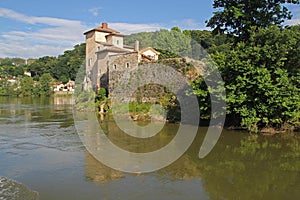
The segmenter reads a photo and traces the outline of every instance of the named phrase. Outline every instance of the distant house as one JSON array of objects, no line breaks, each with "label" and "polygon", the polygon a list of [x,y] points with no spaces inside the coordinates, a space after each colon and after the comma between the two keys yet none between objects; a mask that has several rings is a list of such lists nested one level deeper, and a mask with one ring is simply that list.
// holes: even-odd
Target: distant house
[{"label": "distant house", "polygon": [[138,41],[136,41],[134,47],[124,45],[124,39],[125,35],[121,34],[119,31],[109,28],[107,23],[102,23],[102,25],[86,32],[84,34],[86,37],[86,76],[84,82],[83,88],[87,90],[91,88],[106,88],[109,94],[113,89],[119,79],[125,71],[138,67],[139,62],[145,61],[148,62],[154,61],[158,59],[159,52],[150,47],[140,50]]},{"label": "distant house", "polygon": [[15,78],[11,78],[7,80],[8,82],[13,84],[18,82],[17,81]]},{"label": "distant house", "polygon": [[57,94],[73,94],[74,92],[75,82],[70,80],[69,81],[69,82],[65,84],[61,83],[63,82],[58,82],[53,84],[54,89],[54,93]]},{"label": "distant house", "polygon": [[24,71],[24,75],[31,77],[31,73],[26,71]]},{"label": "distant house", "polygon": [[145,48],[139,51],[139,61],[157,61],[159,57],[160,53],[160,52],[157,51],[151,47],[146,47],[148,48]]}]

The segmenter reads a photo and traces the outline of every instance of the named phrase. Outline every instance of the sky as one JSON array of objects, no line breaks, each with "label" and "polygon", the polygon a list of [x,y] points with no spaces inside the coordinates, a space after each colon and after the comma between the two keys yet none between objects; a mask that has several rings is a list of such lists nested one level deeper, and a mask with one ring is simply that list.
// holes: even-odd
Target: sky
[{"label": "sky", "polygon": [[[205,22],[213,15],[212,0],[186,0],[182,1],[174,0],[153,0],[149,1],[133,0],[0,0],[0,57],[9,57],[36,58],[44,56],[57,56],[61,54],[66,50],[71,49],[77,44],[85,42],[83,33],[88,30],[100,25],[103,22],[108,22],[109,26],[125,34],[135,33],[145,31],[155,31],[163,28],[170,29],[171,27],[178,26],[183,30],[188,29],[206,29]],[[290,24],[296,24],[300,23],[300,5],[288,6],[294,15],[294,19],[286,23]]]}]

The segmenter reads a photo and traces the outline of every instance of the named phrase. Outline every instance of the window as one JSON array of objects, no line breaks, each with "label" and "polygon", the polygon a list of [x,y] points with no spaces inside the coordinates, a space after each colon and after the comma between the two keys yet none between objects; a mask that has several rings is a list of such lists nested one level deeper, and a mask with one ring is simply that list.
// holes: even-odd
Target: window
[{"label": "window", "polygon": [[89,58],[88,61],[88,66],[91,66],[92,64],[92,58]]},{"label": "window", "polygon": [[115,70],[117,69],[117,65],[115,64],[113,65]]},{"label": "window", "polygon": [[130,67],[130,63],[128,61],[125,66],[127,67],[125,68],[129,68]]},{"label": "window", "polygon": [[117,40],[117,45],[119,45],[119,40]]}]

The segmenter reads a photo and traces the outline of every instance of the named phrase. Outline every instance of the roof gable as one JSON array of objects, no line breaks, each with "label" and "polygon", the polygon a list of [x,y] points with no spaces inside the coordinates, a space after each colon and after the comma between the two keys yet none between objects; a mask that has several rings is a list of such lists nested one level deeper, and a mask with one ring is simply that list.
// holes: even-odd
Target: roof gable
[{"label": "roof gable", "polygon": [[90,32],[95,31],[107,33],[116,34],[120,34],[120,32],[113,29],[109,28],[107,23],[102,23],[102,25],[95,28],[84,33],[84,35],[88,34]]},{"label": "roof gable", "polygon": [[157,51],[151,47],[146,47],[148,48],[145,48],[141,50],[140,49],[140,53],[143,53],[149,50],[153,52],[158,55],[160,55],[160,52]]}]

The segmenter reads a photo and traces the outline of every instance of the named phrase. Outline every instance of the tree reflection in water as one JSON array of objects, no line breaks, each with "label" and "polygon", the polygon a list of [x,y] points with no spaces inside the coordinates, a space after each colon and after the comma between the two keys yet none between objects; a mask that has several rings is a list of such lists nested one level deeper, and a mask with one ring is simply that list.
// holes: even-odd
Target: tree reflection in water
[{"label": "tree reflection in water", "polygon": [[248,136],[241,140],[240,145],[236,146],[230,145],[222,145],[222,141],[218,146],[201,164],[203,171],[204,186],[211,199],[297,199],[300,194],[300,173],[299,138],[295,136],[288,137],[274,136],[276,137]]},{"label": "tree reflection in water", "polygon": [[[194,179],[201,179],[204,183],[204,188],[211,199],[297,199],[300,195],[300,138],[296,135],[287,134],[283,136],[255,136],[240,132],[234,131],[223,131],[222,136],[213,151],[205,158],[200,160],[197,156],[202,142],[206,132],[206,128],[199,128],[199,132],[195,141],[186,153],[172,165],[151,174],[152,175],[170,181],[184,181],[188,182]],[[145,142],[141,142],[137,145],[137,139],[126,136],[120,131],[112,121],[102,122],[103,128],[110,139],[122,147],[126,147],[128,150],[136,152],[146,152],[154,149],[158,149],[169,142],[174,137],[173,133],[176,133],[176,125],[169,125],[159,133],[156,137]],[[129,175],[109,168],[100,163],[88,153],[86,153],[86,177],[91,180],[103,184],[122,178]]]}]

